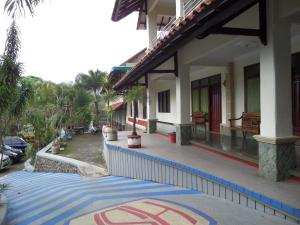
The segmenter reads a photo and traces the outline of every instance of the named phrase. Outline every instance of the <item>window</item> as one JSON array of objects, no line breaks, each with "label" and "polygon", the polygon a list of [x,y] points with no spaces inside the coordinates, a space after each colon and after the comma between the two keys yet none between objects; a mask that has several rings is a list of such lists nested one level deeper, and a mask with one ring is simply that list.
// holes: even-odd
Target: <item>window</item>
[{"label": "window", "polygon": [[245,111],[248,112],[260,112],[260,65],[258,64],[254,64],[256,65],[251,65],[244,68],[245,84]]},{"label": "window", "polygon": [[170,113],[170,90],[166,90],[168,91],[159,92],[158,95],[158,112],[163,113]]},{"label": "window", "polygon": [[221,82],[221,77],[220,75],[217,75],[198,80],[192,81],[191,85],[192,99],[192,111],[195,112],[204,112],[208,113],[209,109],[209,87],[212,85],[217,84]]}]

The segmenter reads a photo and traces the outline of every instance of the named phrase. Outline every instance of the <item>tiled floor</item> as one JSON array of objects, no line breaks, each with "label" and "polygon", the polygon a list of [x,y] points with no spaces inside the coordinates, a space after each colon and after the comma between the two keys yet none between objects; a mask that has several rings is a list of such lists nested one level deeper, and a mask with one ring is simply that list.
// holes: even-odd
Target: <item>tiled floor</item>
[{"label": "tiled floor", "polygon": [[232,137],[230,136],[221,135],[218,133],[207,132],[207,133],[198,130],[195,134],[193,138],[193,140],[200,143],[214,148],[220,151],[226,152],[226,153],[235,155],[242,158],[248,159],[252,161],[258,162],[258,145],[257,141],[252,138],[247,138],[245,139],[241,137],[237,136]]},{"label": "tiled floor", "polygon": [[[193,167],[212,175],[219,177],[263,195],[279,201],[296,208],[300,209],[300,182],[298,181],[291,180],[280,182],[272,182],[258,176],[256,167],[250,166],[241,162],[233,160],[203,149],[192,146],[179,146],[175,144],[169,143],[168,139],[158,134],[148,134],[140,132],[142,136],[142,148],[137,150],[144,153]],[[128,132],[124,131],[118,133],[118,141],[110,142],[109,143],[114,145],[118,145],[123,147],[127,147],[127,136]]]},{"label": "tiled floor", "polygon": [[36,173],[24,172],[20,171],[0,179],[0,183],[8,183],[10,187],[6,194],[8,201],[8,212],[7,223],[10,225],[16,224],[21,225],[36,225],[40,224],[47,225],[61,224],[84,225],[101,224],[105,225],[120,224],[146,224],[159,225],[163,224],[178,225],[211,225],[215,224],[224,225],[251,225],[264,224],[268,225],[293,224],[280,218],[260,213],[254,210],[215,198],[211,197],[199,192],[151,182],[111,176],[107,177],[92,179],[81,179],[78,175],[70,174]]}]

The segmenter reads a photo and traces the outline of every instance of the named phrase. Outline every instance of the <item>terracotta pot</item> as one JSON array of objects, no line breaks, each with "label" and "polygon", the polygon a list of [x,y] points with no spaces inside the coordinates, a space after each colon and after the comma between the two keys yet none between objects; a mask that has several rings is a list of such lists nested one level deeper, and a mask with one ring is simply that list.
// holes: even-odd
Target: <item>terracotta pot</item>
[{"label": "terracotta pot", "polygon": [[141,136],[139,135],[128,135],[128,147],[131,148],[141,148]]}]

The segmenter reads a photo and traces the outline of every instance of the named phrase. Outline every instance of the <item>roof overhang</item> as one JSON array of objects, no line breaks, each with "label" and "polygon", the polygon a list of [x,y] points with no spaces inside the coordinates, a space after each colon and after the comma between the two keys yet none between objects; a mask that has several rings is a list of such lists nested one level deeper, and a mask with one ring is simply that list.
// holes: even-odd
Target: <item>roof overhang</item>
[{"label": "roof overhang", "polygon": [[146,0],[116,0],[115,3],[112,15],[112,21],[118,21],[135,11],[140,11],[141,7],[142,9],[145,1]]},{"label": "roof overhang", "polygon": [[[223,25],[224,25],[244,12],[259,2],[263,4],[260,7],[260,11],[265,11],[265,0],[212,0],[207,3],[202,4],[192,12],[182,21],[165,37],[131,70],[116,83],[113,88],[117,90],[122,90],[133,84],[150,71],[154,69],[173,56],[177,56],[177,50],[181,48],[186,44],[195,38],[203,38],[221,29]],[[261,39],[265,38],[265,27],[262,27],[260,37]],[[263,22],[260,26],[266,26]]]}]

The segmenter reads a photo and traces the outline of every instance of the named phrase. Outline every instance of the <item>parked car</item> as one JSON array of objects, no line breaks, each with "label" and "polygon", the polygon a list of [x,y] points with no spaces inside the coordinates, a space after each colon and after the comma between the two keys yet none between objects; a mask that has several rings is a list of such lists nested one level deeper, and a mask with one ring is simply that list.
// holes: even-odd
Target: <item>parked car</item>
[{"label": "parked car", "polygon": [[26,141],[22,138],[17,136],[7,136],[3,138],[3,140],[4,144],[9,146],[13,148],[22,150],[22,151],[25,155],[25,150],[27,145]]},{"label": "parked car", "polygon": [[3,153],[3,154],[8,156],[12,162],[13,163],[19,162],[24,156],[24,155],[23,151],[19,149],[11,148],[11,147],[6,145],[2,145],[1,147],[0,145],[0,152]]},{"label": "parked car", "polygon": [[[0,171],[1,170],[11,165],[11,161],[9,157],[8,156],[3,154],[2,162],[2,166],[0,167]],[[0,160],[2,156],[2,155],[0,152]]]}]

